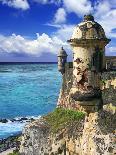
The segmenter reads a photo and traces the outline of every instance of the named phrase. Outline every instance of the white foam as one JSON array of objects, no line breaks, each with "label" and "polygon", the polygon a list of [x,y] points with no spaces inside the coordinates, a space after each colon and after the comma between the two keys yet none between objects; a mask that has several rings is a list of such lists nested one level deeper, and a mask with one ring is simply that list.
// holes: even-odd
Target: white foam
[{"label": "white foam", "polygon": [[3,138],[5,138],[13,135],[18,133],[22,131],[22,129],[26,123],[25,121],[25,123],[15,122],[9,122],[7,123],[0,123],[0,139]]},{"label": "white foam", "polygon": [[29,123],[29,118],[30,120],[31,118],[35,119],[39,119],[40,117],[41,116],[36,117],[32,116],[33,117],[26,117],[24,118],[28,118],[28,120],[24,120],[20,121],[20,119],[23,117],[18,117],[14,119],[17,120],[13,122],[9,120],[8,121],[7,123],[1,123],[0,121],[0,139],[9,137],[10,136],[17,135],[15,134],[21,133],[22,130],[24,126],[28,123]]}]

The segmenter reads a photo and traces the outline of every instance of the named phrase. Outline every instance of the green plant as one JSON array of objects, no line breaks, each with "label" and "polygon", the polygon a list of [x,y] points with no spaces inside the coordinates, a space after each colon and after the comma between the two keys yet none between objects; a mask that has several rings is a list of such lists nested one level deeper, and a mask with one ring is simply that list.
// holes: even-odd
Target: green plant
[{"label": "green plant", "polygon": [[13,151],[13,153],[9,153],[8,155],[19,155],[21,154],[17,151]]},{"label": "green plant", "polygon": [[91,70],[92,66],[92,64],[90,63],[86,64],[88,65],[88,69]]},{"label": "green plant", "polygon": [[71,123],[75,121],[78,121],[84,118],[85,114],[85,113],[78,111],[74,110],[70,110],[61,108],[56,108],[53,112],[48,114],[48,115],[44,117],[50,126],[51,127],[51,131],[54,133],[58,131],[58,130],[63,128],[70,124]]},{"label": "green plant", "polygon": [[105,85],[106,84],[106,80],[102,79],[101,82],[101,84]]}]

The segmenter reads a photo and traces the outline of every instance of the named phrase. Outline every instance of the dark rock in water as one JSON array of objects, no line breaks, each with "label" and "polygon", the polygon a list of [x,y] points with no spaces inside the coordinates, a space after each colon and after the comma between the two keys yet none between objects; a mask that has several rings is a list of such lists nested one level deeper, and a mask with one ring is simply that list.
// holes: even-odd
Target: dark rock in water
[{"label": "dark rock in water", "polygon": [[23,118],[15,119],[16,118],[9,120],[12,122],[14,122],[19,121],[17,122],[27,121],[29,119],[25,117],[21,117]]},{"label": "dark rock in water", "polygon": [[7,123],[9,121],[6,119],[0,119],[0,122],[3,123]]},{"label": "dark rock in water", "polygon": [[32,121],[36,120],[33,118],[28,119],[31,121]]},{"label": "dark rock in water", "polygon": [[16,121],[16,119],[12,119],[9,121],[14,122]]},{"label": "dark rock in water", "polygon": [[9,70],[0,70],[1,73],[6,73],[4,72],[8,73],[6,72],[12,72]]},{"label": "dark rock in water", "polygon": [[29,119],[25,117],[24,117],[23,117],[18,120],[20,121],[24,121]]}]

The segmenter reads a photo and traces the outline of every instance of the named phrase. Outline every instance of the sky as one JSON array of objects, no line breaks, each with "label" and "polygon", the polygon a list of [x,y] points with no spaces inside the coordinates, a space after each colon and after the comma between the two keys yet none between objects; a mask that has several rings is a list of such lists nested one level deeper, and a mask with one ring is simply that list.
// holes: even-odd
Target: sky
[{"label": "sky", "polygon": [[106,47],[106,55],[116,56],[116,0],[0,0],[0,62],[6,61],[10,62],[11,61],[18,62],[16,61],[26,62],[30,61],[39,62],[53,62],[57,61],[57,54],[62,45],[69,56],[69,61],[72,53],[70,46],[66,41],[71,38],[72,33],[75,26],[83,20],[83,16],[87,14],[93,14],[96,21],[102,25],[106,33],[106,36],[112,40]]}]

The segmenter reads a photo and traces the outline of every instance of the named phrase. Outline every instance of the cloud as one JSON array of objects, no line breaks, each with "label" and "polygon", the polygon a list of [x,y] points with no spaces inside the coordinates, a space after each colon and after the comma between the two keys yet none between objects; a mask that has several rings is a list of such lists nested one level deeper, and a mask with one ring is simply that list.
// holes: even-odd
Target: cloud
[{"label": "cloud", "polygon": [[90,0],[32,0],[35,2],[42,4],[57,4],[62,5],[62,6],[66,12],[71,13],[71,12],[75,13],[79,16],[81,16],[88,13],[92,12],[93,9],[92,4]]},{"label": "cloud", "polygon": [[116,55],[116,46],[112,47],[109,47],[109,52],[114,52]]},{"label": "cloud", "polygon": [[12,7],[18,9],[26,10],[30,8],[29,4],[27,0],[0,0],[1,3],[2,1],[2,4],[7,5],[10,7]]},{"label": "cloud", "polygon": [[67,12],[71,13],[72,12],[79,16],[83,16],[82,15],[90,13],[92,10],[93,9],[92,6],[91,2],[88,0],[63,0],[63,3],[64,7],[67,11]]},{"label": "cloud", "polygon": [[59,8],[56,13],[54,19],[54,23],[59,24],[57,23],[62,23],[66,22],[66,13],[64,9],[65,8]]},{"label": "cloud", "polygon": [[73,12],[74,13],[78,16],[83,17],[84,14],[92,13],[94,16],[96,21],[102,25],[106,33],[107,37],[112,38],[116,38],[116,21],[115,23],[116,17],[116,2],[115,0],[109,1],[111,0],[96,0],[95,3],[90,2],[92,1],[87,0],[83,0],[79,1],[75,0],[63,0],[63,6],[66,12],[69,13]]},{"label": "cloud", "polygon": [[60,4],[61,2],[61,0],[32,0],[35,2],[42,4]]},{"label": "cloud", "polygon": [[116,56],[116,46],[109,46],[107,47],[106,48],[106,55]]},{"label": "cloud", "polygon": [[[83,17],[84,14],[87,14],[92,13],[94,16],[97,22],[101,24],[105,30],[106,34],[109,38],[116,38],[116,31],[114,31],[116,28],[116,21],[115,23],[116,17],[116,2],[115,0],[109,1],[111,0],[96,0],[94,4],[92,1],[86,0],[79,0],[81,1],[73,0],[62,0],[63,8],[62,8],[63,10],[62,11],[60,10],[61,8],[58,9],[56,14],[55,15],[55,19],[56,19],[54,23],[57,24],[61,22],[61,23],[66,21],[67,14],[74,13],[78,16],[81,17]],[[64,11],[64,15],[63,13]],[[61,15],[61,19],[60,17]]]},{"label": "cloud", "polygon": [[116,15],[116,10],[112,10],[108,12],[103,16],[101,16],[98,20],[98,22],[102,25],[105,30],[107,36],[111,38],[116,38],[116,32],[114,31],[113,31],[116,27],[116,21],[115,23]]},{"label": "cloud", "polygon": [[48,52],[54,54],[56,54],[57,53],[59,48],[62,46],[63,46],[67,47],[67,43],[65,42],[64,42],[56,36],[53,36],[51,37],[44,33],[41,35],[40,36],[37,32],[37,36],[36,39],[33,40],[27,39],[20,35],[13,34],[10,36],[6,36],[0,35],[0,51],[1,55],[3,53],[13,54],[11,53],[20,54],[22,53],[23,54],[35,56],[41,56],[41,54]]},{"label": "cloud", "polygon": [[94,15],[97,21],[97,22],[101,24],[105,30],[107,36],[111,38],[114,37],[112,38],[116,38],[116,31],[113,30],[116,29],[116,21],[115,23],[116,17],[116,1],[102,0],[104,1],[98,1],[98,2],[94,7]]},{"label": "cloud", "polygon": [[65,25],[65,24],[61,26],[54,34],[55,35],[59,38],[64,41],[66,41],[71,38],[73,32],[74,26],[75,25]]},{"label": "cloud", "polygon": [[[36,39],[31,40],[24,37],[20,35],[13,34],[10,36],[6,36],[0,35],[0,53],[7,53],[24,54],[29,55],[40,56],[44,53],[48,52],[51,54],[55,54],[57,53],[59,48],[63,45],[68,52],[71,51],[70,46],[71,45],[68,45],[66,41],[71,37],[74,27],[74,25],[64,23],[66,22],[66,20],[67,14],[74,13],[78,16],[81,17],[85,14],[92,12],[95,17],[95,20],[102,25],[105,30],[106,34],[109,38],[116,38],[116,21],[115,23],[116,15],[116,2],[115,0],[109,1],[111,0],[97,0],[95,4],[93,5],[91,1],[87,0],[61,0],[63,1],[59,0],[58,1],[54,0],[33,0],[34,3],[34,1],[41,4],[45,5],[46,4],[60,4],[62,3],[62,7],[60,6],[55,14],[53,18],[53,22],[50,24],[45,24],[49,26],[53,26],[57,27],[57,31],[53,32],[52,32],[51,36],[48,35],[44,33],[41,35],[37,34],[37,35]],[[4,0],[0,0],[3,4],[7,4],[9,6],[22,9],[25,10],[29,8],[29,5],[27,0],[8,0],[10,1]],[[110,45],[107,49],[107,54],[112,54],[116,55],[116,50],[115,46]],[[27,6],[22,4],[27,3]]]}]

